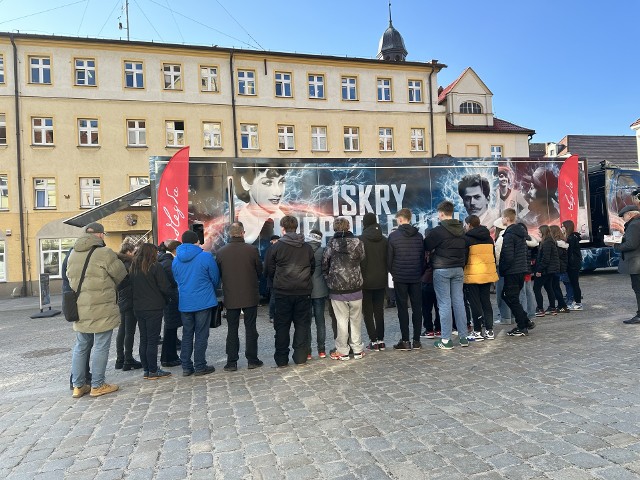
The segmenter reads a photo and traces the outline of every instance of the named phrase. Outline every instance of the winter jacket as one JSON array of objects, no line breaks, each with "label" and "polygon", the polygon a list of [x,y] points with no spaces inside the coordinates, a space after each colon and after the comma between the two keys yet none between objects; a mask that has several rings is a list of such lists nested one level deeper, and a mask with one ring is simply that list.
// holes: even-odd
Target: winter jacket
[{"label": "winter jacket", "polygon": [[312,276],[315,270],[315,264],[314,253],[310,246],[304,242],[304,236],[296,233],[285,233],[275,244],[270,247],[268,256],[265,263],[268,277],[272,278],[274,293],[287,296],[310,295],[312,291]]},{"label": "winter jacket", "polygon": [[218,305],[215,291],[220,279],[218,267],[212,254],[204,251],[198,245],[186,243],[177,247],[176,256],[172,263],[172,271],[178,287],[179,301],[179,311],[184,312],[195,312],[211,308]]},{"label": "winter jacket", "polygon": [[360,239],[356,237],[350,232],[339,232],[328,242],[323,254],[322,263],[322,270],[331,294],[343,294],[356,292],[362,290],[363,280],[360,264],[365,258],[364,244]]},{"label": "winter jacket", "polygon": [[567,270],[571,270],[573,271],[580,270],[582,266],[582,254],[580,246],[580,240],[581,238],[579,233],[574,232],[568,236],[567,241],[569,245],[568,252],[568,259]]},{"label": "winter jacket", "polygon": [[423,238],[416,227],[409,224],[402,224],[394,231],[389,234],[387,252],[387,264],[394,281],[398,283],[419,283],[421,278],[424,254]]},{"label": "winter jacket", "polygon": [[66,252],[61,268],[62,287],[61,289],[62,293],[64,293],[72,290],[69,284],[69,281],[67,275],[67,270],[68,260],[70,255],[73,250],[73,247]]},{"label": "winter jacket", "polygon": [[228,243],[217,251],[216,261],[221,275],[225,307],[229,309],[237,309],[247,307],[253,307],[259,305],[259,279],[262,272],[262,264],[256,247],[246,243],[242,237],[231,237]]},{"label": "winter jacket", "polygon": [[560,264],[557,245],[553,238],[549,237],[541,242],[538,248],[538,253],[535,268],[535,272],[543,275],[559,273],[560,271]]},{"label": "winter jacket", "polygon": [[465,240],[469,248],[467,262],[464,268],[464,284],[486,284],[498,281],[494,249],[494,243],[490,233],[487,227],[481,225],[468,231],[465,235]]},{"label": "winter jacket", "polygon": [[[117,286],[117,302],[121,313],[123,313],[133,309],[133,298],[131,282],[128,274],[123,281]],[[129,272],[132,260],[132,256],[120,253],[117,253],[118,258],[120,259],[128,272]]]},{"label": "winter jacket", "polygon": [[322,259],[324,251],[325,250],[318,241],[309,241],[308,244],[312,249],[314,253],[314,272],[312,278],[312,286],[311,299],[326,298],[329,294],[329,290],[326,284],[322,270]]},{"label": "winter jacket", "polygon": [[129,274],[132,288],[133,306],[134,312],[144,311],[163,310],[171,294],[171,286],[162,265],[157,262],[149,266],[149,272],[135,271],[131,270]]},{"label": "winter jacket", "polygon": [[363,289],[368,290],[381,289],[386,287],[388,283],[388,274],[387,255],[388,243],[386,238],[383,234],[379,224],[375,223],[365,228],[359,238],[363,242],[365,253],[365,257],[361,264],[363,280]]},{"label": "winter jacket", "polygon": [[433,269],[431,265],[430,256],[430,252],[426,251],[425,252],[424,256],[423,273],[420,281],[424,284],[433,284]]},{"label": "winter jacket", "polygon": [[512,224],[507,227],[502,234],[502,239],[499,260],[499,267],[498,269],[500,276],[520,274],[525,274],[529,272],[530,268],[528,263],[527,246],[526,239],[528,235],[524,226],[520,224]]},{"label": "winter jacket", "polygon": [[431,259],[431,263],[434,270],[441,269],[461,267],[465,267],[467,252],[467,246],[464,234],[464,229],[460,220],[450,219],[442,220],[438,226],[430,230],[426,236],[424,243],[425,250],[432,252]]},{"label": "winter jacket", "polygon": [[163,252],[158,257],[158,261],[163,267],[171,288],[171,294],[163,313],[165,328],[172,329],[182,327],[182,322],[180,312],[178,307],[179,303],[178,287],[173,275],[172,266],[174,258],[172,254],[168,252]]},{"label": "winter jacket", "polygon": [[558,252],[559,262],[559,273],[567,273],[568,257],[568,247],[569,247],[568,243],[562,240],[557,240],[556,243]]},{"label": "winter jacket", "polygon": [[111,330],[120,325],[120,312],[116,300],[116,287],[127,275],[126,269],[114,251],[104,246],[102,239],[92,234],[85,234],[75,242],[73,250],[68,260],[67,271],[70,287],[76,292],[85,261],[92,247],[96,247],[89,261],[82,286],[77,302],[80,321],[74,322],[73,327],[75,331],[83,333],[102,333]]},{"label": "winter jacket", "polygon": [[615,251],[622,253],[618,268],[619,273],[628,274],[640,274],[640,217],[636,216],[624,225],[625,230],[623,238],[621,243],[614,246]]}]

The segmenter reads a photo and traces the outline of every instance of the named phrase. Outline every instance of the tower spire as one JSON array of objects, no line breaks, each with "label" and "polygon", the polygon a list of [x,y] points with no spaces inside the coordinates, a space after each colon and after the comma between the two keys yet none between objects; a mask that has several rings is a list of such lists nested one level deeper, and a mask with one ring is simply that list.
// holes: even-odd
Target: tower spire
[{"label": "tower spire", "polygon": [[391,28],[392,24],[392,20],[391,7],[391,1],[389,1],[389,25]]}]

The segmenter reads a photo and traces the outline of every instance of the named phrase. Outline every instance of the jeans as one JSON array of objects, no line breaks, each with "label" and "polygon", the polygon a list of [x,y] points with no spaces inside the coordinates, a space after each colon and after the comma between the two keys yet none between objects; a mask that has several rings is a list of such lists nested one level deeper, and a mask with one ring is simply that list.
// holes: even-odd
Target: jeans
[{"label": "jeans", "polygon": [[364,347],[361,336],[362,324],[362,299],[358,300],[346,301],[331,300],[337,320],[337,326],[338,334],[335,340],[335,344],[337,352],[342,355],[348,355],[351,347],[354,354],[362,353]]},{"label": "jeans", "polygon": [[[326,343],[326,327],[324,314],[325,308],[326,297],[311,299],[312,311],[316,326],[316,337],[318,353],[326,351],[325,341]],[[309,352],[311,352],[311,343],[312,339],[311,324],[311,320],[309,321],[308,336],[308,344]]]},{"label": "jeans", "polygon": [[524,285],[524,273],[520,274],[510,274],[504,276],[504,284],[502,292],[502,298],[509,308],[515,317],[518,329],[522,330],[528,328],[529,319],[520,302],[520,293]]},{"label": "jeans", "polygon": [[86,333],[76,332],[76,342],[74,346],[72,357],[72,379],[74,387],[81,387],[85,385],[88,372],[87,369],[87,360],[91,352],[91,384],[92,388],[100,388],[105,382],[105,375],[111,341],[113,330],[100,333]]},{"label": "jeans", "polygon": [[294,324],[293,349],[293,361],[297,364],[301,364],[306,363],[309,352],[308,347],[309,343],[307,337],[309,329],[311,306],[311,300],[309,295],[288,295],[276,294],[276,314],[274,319],[275,341],[275,347],[274,360],[278,366],[284,366],[288,364],[289,358],[289,346],[291,341],[290,334],[291,325]]},{"label": "jeans", "polygon": [[555,296],[552,285],[552,277],[556,274],[542,274],[544,275],[534,277],[534,292],[536,300],[537,308],[539,310],[544,310],[544,305],[542,291],[543,286],[548,296],[550,308],[555,308]]},{"label": "jeans", "polygon": [[533,288],[533,281],[531,280],[529,281],[525,281],[520,294],[520,301],[523,308],[529,317],[535,316],[536,306],[536,302],[534,293]]},{"label": "jeans", "polygon": [[640,316],[640,274],[632,274],[630,275],[631,279],[632,288],[635,294],[637,303],[637,309],[636,316]]},{"label": "jeans", "polygon": [[503,299],[502,295],[504,284],[504,277],[500,277],[496,285],[496,294],[497,304],[498,310],[500,314],[500,323],[505,324],[513,324],[511,311],[508,306]]},{"label": "jeans", "polygon": [[140,343],[139,348],[140,360],[143,366],[144,372],[156,372],[158,369],[158,344],[157,340],[160,335],[162,323],[163,310],[146,310],[144,311],[135,311],[135,315],[137,319],[140,333]]},{"label": "jeans", "polygon": [[420,341],[422,318],[422,310],[421,287],[420,282],[412,283],[400,283],[396,282],[394,285],[396,304],[398,312],[398,316],[402,338],[402,341],[410,341],[408,306],[410,300],[412,312],[413,336],[414,341]]},{"label": "jeans", "polygon": [[257,312],[257,306],[227,310],[227,316],[228,330],[226,342],[227,363],[237,362],[239,358],[239,339],[238,335],[240,315],[241,309],[244,313],[245,339],[245,356],[249,364],[254,364],[258,363],[258,334],[256,326]]},{"label": "jeans", "polygon": [[460,338],[466,335],[467,330],[466,314],[464,302],[463,283],[464,276],[462,267],[454,267],[456,268],[434,269],[434,288],[436,295],[440,313],[441,331],[441,338],[444,342],[450,340],[452,331],[452,306],[456,321],[456,325]]},{"label": "jeans", "polygon": [[[206,357],[211,319],[212,314],[215,314],[216,307],[193,312],[181,312],[183,327],[182,345],[181,349],[180,358],[183,370],[188,372],[204,370],[207,366]],[[193,353],[193,361],[191,359]]]},{"label": "jeans", "polygon": [[176,361],[180,359],[177,353],[177,333],[178,327],[171,328],[167,328],[166,325],[164,327],[162,348],[161,349],[161,362],[171,362]]},{"label": "jeans", "polygon": [[[423,326],[427,332],[435,332],[441,330],[441,326],[440,317],[436,295],[432,284],[423,283],[421,284],[422,292],[422,304]],[[435,307],[435,322],[432,313]]]},{"label": "jeans", "polygon": [[370,342],[384,341],[385,328],[384,319],[384,310],[385,288],[379,289],[363,290],[362,308],[365,325]]},{"label": "jeans", "polygon": [[567,269],[567,275],[573,292],[573,300],[577,303],[582,303],[582,294],[579,282],[579,269]]},{"label": "jeans", "polygon": [[559,308],[566,308],[567,306],[560,285],[560,274],[553,274],[552,279],[552,287],[557,304],[556,306]]},{"label": "jeans", "polygon": [[133,351],[134,339],[137,321],[132,309],[120,312],[121,318],[121,322],[117,332],[116,341],[116,351],[117,355],[116,359],[116,363],[132,363],[134,359],[133,356]]},{"label": "jeans", "polygon": [[486,283],[484,284],[467,284],[465,287],[470,305],[473,322],[473,328],[475,332],[481,332],[483,325],[486,330],[493,330],[493,311],[490,296],[490,291],[491,283]]}]

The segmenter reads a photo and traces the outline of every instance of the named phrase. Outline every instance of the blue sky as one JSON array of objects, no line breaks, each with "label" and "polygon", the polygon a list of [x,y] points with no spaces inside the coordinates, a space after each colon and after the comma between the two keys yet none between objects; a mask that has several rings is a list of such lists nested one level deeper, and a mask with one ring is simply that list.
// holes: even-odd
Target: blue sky
[{"label": "blue sky", "polygon": [[[439,84],[446,87],[469,65],[475,70],[494,94],[493,104],[495,116],[537,131],[533,142],[559,141],[565,134],[634,135],[629,125],[640,117],[640,43],[637,36],[640,1],[588,2],[581,0],[538,0],[534,2],[460,0],[448,8],[446,2],[393,0],[393,25],[402,33],[409,55],[407,60],[424,61],[435,59],[449,66],[438,75]],[[388,0],[265,1],[257,0],[129,0],[131,39],[172,43],[198,44],[344,56],[375,57],[379,39],[388,24]],[[118,29],[118,17],[122,17],[122,0],[0,0],[0,31],[126,39],[126,31]]]}]

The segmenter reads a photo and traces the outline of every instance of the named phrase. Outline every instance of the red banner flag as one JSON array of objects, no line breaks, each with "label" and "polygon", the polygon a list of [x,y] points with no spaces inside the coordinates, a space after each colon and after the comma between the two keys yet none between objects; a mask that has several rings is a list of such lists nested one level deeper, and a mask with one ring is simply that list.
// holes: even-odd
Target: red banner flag
[{"label": "red banner flag", "polygon": [[558,185],[558,200],[560,208],[560,221],[572,220],[577,230],[578,224],[579,191],[578,193],[579,180],[578,155],[571,155],[564,163],[560,170]]},{"label": "red banner flag", "polygon": [[174,239],[180,239],[183,232],[188,229],[188,186],[189,164],[189,147],[183,147],[170,159],[161,176],[157,193],[157,210],[158,242]]}]

